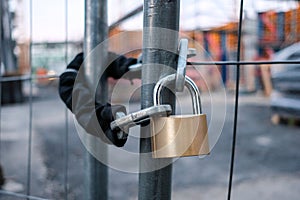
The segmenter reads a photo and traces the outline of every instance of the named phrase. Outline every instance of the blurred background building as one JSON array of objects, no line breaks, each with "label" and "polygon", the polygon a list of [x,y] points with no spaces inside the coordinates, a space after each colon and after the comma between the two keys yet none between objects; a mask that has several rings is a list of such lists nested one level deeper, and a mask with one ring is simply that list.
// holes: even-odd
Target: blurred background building
[{"label": "blurred background building", "polygon": [[[69,4],[67,16],[68,29],[64,21],[66,10],[65,5],[60,1],[32,1],[33,10],[29,11],[29,0],[12,0],[3,2],[3,24],[4,28],[3,41],[3,62],[4,68],[2,72],[3,76],[8,76],[12,74],[25,75],[30,72],[29,61],[29,49],[33,50],[31,56],[32,74],[59,74],[65,69],[65,55],[66,41],[68,45],[68,56],[72,57],[82,49],[84,13],[83,1],[76,0]],[[203,0],[189,0],[181,2],[181,18],[180,22],[182,35],[188,36],[191,41],[190,45],[197,48],[199,54],[194,60],[203,61],[207,60],[218,61],[235,60],[236,56],[238,12],[239,1],[216,1],[210,2]],[[300,40],[300,11],[299,4],[295,1],[264,1],[246,1],[243,24],[243,31],[242,60],[253,60],[270,59],[271,54]],[[137,13],[110,29],[110,35],[126,31],[128,40],[118,41],[110,44],[110,49],[117,52],[122,52],[122,49],[141,49],[142,45],[141,37],[142,25],[142,9]],[[118,0],[109,1],[109,21],[110,25],[130,12],[141,6],[140,1],[130,1],[130,3]],[[261,71],[259,65],[242,70],[241,84],[244,91],[252,92],[263,87],[257,80],[261,80]],[[230,66],[221,66],[222,81],[229,89],[234,87],[234,69]],[[199,80],[199,87],[206,91],[208,87],[216,88],[220,81],[213,77],[215,72],[208,72],[214,81],[209,86],[201,85]],[[55,7],[55,12],[50,12],[50,7]],[[138,50],[131,55],[139,55]],[[193,76],[192,68],[188,75]],[[31,36],[32,44],[28,43]],[[30,37],[30,22],[32,34]],[[270,91],[265,91],[268,96]],[[119,5],[116,9],[113,5]]]}]

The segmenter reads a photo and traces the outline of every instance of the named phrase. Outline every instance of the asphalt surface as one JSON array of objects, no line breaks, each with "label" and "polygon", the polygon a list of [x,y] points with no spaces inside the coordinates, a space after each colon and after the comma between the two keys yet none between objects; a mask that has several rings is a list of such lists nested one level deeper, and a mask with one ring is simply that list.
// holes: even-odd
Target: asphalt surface
[{"label": "asphalt surface", "polygon": [[[298,200],[300,195],[300,127],[281,125],[274,125],[270,123],[271,112],[269,106],[269,99],[257,94],[241,95],[239,107],[238,129],[232,199],[243,200],[253,199],[270,200],[280,200],[285,199]],[[68,184],[68,199],[85,199],[85,190],[84,179],[86,150],[77,135],[72,116],[69,112],[69,132],[66,144],[66,111],[56,92],[56,88],[51,86],[46,88],[37,88],[33,101],[32,124],[32,147],[30,195],[50,199],[64,199],[66,195],[64,191],[66,178],[66,160],[65,149],[67,142],[68,158],[67,178]],[[178,200],[185,199],[207,199],[222,200],[227,198],[227,192],[232,139],[234,94],[227,93],[226,119],[222,132],[210,155],[203,158],[194,157],[182,158],[173,163],[173,182],[172,199]],[[28,187],[27,182],[28,137],[30,124],[29,102],[18,104],[1,106],[1,162],[7,181],[14,183],[6,189],[25,194]],[[138,175],[109,169],[109,199],[137,199],[138,187]],[[138,141],[131,137],[125,148],[134,150],[138,149]],[[0,199],[23,199],[1,194]],[[137,109],[140,103],[136,102],[131,105],[131,109]],[[203,106],[207,106],[209,103],[204,96]],[[183,103],[182,108],[189,107],[189,103]],[[203,110],[210,115],[210,109]],[[135,136],[139,133],[131,133]]]}]

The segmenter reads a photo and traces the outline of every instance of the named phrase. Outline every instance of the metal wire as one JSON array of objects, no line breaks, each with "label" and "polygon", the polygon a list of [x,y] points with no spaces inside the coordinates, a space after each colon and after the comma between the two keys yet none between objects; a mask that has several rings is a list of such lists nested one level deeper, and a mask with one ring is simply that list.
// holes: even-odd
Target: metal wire
[{"label": "metal wire", "polygon": [[[65,138],[64,151],[65,155],[64,172],[64,188],[65,200],[68,200],[68,159],[68,141],[69,129],[68,110],[66,106],[65,111]],[[65,63],[67,66],[68,62],[68,0],[65,0]]]},{"label": "metal wire", "polygon": [[110,31],[111,30],[115,28],[121,24],[128,19],[142,12],[143,10],[143,4],[141,5],[132,11],[121,18],[109,26]]},{"label": "metal wire", "polygon": [[30,83],[29,102],[29,120],[28,147],[27,167],[27,187],[26,192],[27,196],[30,196],[31,186],[31,163],[32,145],[32,125],[33,109],[33,105],[32,98],[33,94],[32,75],[32,61],[31,63],[32,55],[32,41],[33,21],[33,15],[32,17],[33,8],[32,1],[34,0],[30,0],[29,3],[30,14],[29,19],[30,17],[29,40],[29,57],[30,77]]},{"label": "metal wire", "polygon": [[0,194],[5,195],[16,197],[29,199],[30,200],[49,200],[47,199],[38,197],[26,195],[18,193],[11,192],[2,190],[0,190]]},{"label": "metal wire", "polygon": [[65,112],[65,145],[64,149],[65,155],[65,160],[64,167],[65,165],[64,172],[64,188],[65,196],[65,200],[68,200],[68,189],[69,191],[68,182],[68,174],[69,176],[68,169],[68,159],[69,161],[68,151],[69,141],[68,143],[69,137],[69,121],[68,116],[69,118],[69,113],[66,107]]},{"label": "metal wire", "polygon": [[204,62],[206,61],[194,62],[187,62],[188,65],[253,65],[270,64],[299,64],[300,62],[300,60],[288,60],[290,61],[284,60],[277,60],[271,61],[267,60],[264,60],[260,61],[210,61]]},{"label": "metal wire", "polygon": [[57,75],[24,75],[22,76],[16,76],[6,77],[2,77],[0,80],[1,83],[5,82],[22,81],[32,81],[38,79],[47,79],[52,80],[57,79],[60,77]]},{"label": "metal wire", "polygon": [[238,36],[237,51],[237,61],[236,70],[237,68],[236,74],[236,78],[235,105],[234,118],[233,131],[232,148],[231,155],[230,170],[229,177],[228,192],[227,199],[230,200],[231,198],[232,182],[233,178],[234,162],[235,156],[235,152],[237,133],[237,124],[238,110],[239,90],[240,70],[240,64],[241,46],[241,42],[242,26],[243,6],[243,0],[241,0],[240,10],[239,17]]},{"label": "metal wire", "polygon": [[[300,64],[300,60],[288,60],[290,61],[284,60],[277,60],[275,61],[263,60],[261,61],[207,61],[191,62],[187,62],[187,65],[246,65],[244,66],[251,65],[257,65],[268,64],[273,65],[286,64]],[[19,81],[29,81],[39,79],[45,79],[54,80],[59,78],[59,75],[24,75],[20,76],[2,77],[0,77],[0,83],[6,82]],[[1,91],[1,87],[0,89]]]}]

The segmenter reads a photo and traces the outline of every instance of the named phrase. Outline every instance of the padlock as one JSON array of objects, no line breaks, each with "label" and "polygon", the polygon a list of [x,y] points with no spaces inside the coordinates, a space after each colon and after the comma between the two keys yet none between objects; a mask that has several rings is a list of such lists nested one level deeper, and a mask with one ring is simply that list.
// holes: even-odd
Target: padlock
[{"label": "padlock", "polygon": [[[150,124],[151,128],[152,152],[152,158],[168,158],[189,156],[204,155],[209,154],[208,132],[206,116],[205,114],[202,114],[201,107],[200,94],[197,86],[189,77],[185,76],[185,85],[188,89],[192,96],[193,110],[194,114],[190,115],[171,115],[167,117],[162,117],[156,116],[151,118]],[[157,83],[154,89],[153,94],[154,106],[160,105],[160,93],[163,87],[175,80],[175,73],[166,77],[162,80]]]}]

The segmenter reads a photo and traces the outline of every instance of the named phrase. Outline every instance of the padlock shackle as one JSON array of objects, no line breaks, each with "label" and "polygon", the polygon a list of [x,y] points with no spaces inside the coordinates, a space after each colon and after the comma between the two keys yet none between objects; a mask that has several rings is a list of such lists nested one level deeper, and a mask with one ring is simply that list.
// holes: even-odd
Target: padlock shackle
[{"label": "padlock shackle", "polygon": [[[194,81],[187,76],[185,76],[185,85],[188,89],[192,97],[193,110],[194,114],[202,114],[202,109],[201,105],[200,92],[197,86]],[[176,80],[176,74],[171,74],[159,80],[155,86],[153,92],[153,100],[154,106],[160,105],[161,93],[163,86],[166,86],[172,83]]]},{"label": "padlock shackle", "polygon": [[193,110],[195,114],[202,114],[202,108],[201,103],[200,92],[197,86],[193,80],[187,76],[185,76],[185,85],[188,89],[192,97],[193,109],[195,110]]}]

